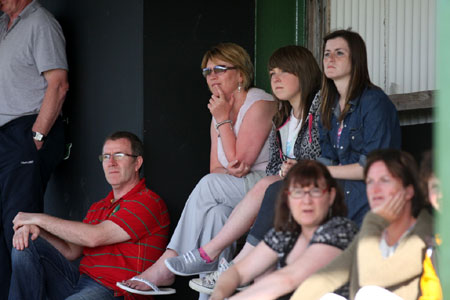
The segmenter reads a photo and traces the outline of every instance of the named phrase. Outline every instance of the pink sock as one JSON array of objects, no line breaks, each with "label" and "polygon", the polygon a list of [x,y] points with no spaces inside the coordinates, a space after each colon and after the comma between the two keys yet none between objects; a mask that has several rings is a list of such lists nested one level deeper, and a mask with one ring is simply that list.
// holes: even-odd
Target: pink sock
[{"label": "pink sock", "polygon": [[198,250],[202,259],[207,263],[211,263],[212,261],[212,260],[204,250],[204,249],[200,247]]}]

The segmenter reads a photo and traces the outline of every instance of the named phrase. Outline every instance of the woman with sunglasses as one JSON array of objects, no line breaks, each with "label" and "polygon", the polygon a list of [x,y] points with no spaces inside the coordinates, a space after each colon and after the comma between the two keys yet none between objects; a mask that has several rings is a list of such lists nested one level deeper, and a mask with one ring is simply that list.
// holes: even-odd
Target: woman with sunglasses
[{"label": "woman with sunglasses", "polygon": [[[279,109],[274,118],[274,124],[270,139],[270,158],[266,171],[268,176],[263,178],[249,191],[245,197],[235,208],[222,229],[213,239],[201,247],[190,252],[200,251],[208,255],[209,261],[203,260],[189,260],[183,259],[187,254],[165,260],[166,264],[172,272],[178,275],[187,276],[216,270],[219,255],[249,230],[259,211],[265,191],[270,184],[281,180],[291,166],[296,163],[298,159],[316,159],[320,154],[318,130],[320,98],[318,92],[320,85],[321,72],[311,52],[302,46],[285,46],[275,51],[269,59],[268,67],[271,80],[272,91],[278,104]],[[266,218],[267,226],[264,226],[264,233],[273,226],[273,211],[275,198],[270,198],[272,217]],[[194,283],[193,288],[200,291],[204,288],[208,289],[208,283],[203,284],[199,282],[200,287],[196,289]],[[247,252],[253,247],[246,244],[243,252]],[[309,76],[301,76],[306,73]],[[250,244],[256,246],[256,242]],[[231,257],[225,256],[226,260]]]},{"label": "woman with sunglasses", "polygon": [[234,300],[243,299],[276,299],[292,291],[308,276],[331,261],[345,249],[357,233],[357,225],[345,218],[346,212],[345,202],[341,191],[335,179],[330,174],[326,167],[317,161],[301,160],[288,173],[276,203],[276,210],[274,228],[268,231],[264,238],[251,253],[225,271],[220,277],[210,299],[221,300],[233,294],[238,286],[249,282],[269,269],[276,266],[277,270],[263,277],[242,291],[229,298]]},{"label": "woman with sunglasses", "polygon": [[[210,130],[211,140],[210,165],[210,173],[202,178],[189,196],[175,230],[165,252],[155,264],[137,277],[124,281],[121,285],[131,292],[142,293],[152,289],[152,285],[171,285],[174,280],[174,274],[167,269],[164,260],[195,249],[213,238],[223,226],[232,210],[256,182],[264,176],[269,154],[269,147],[268,138],[272,125],[271,121],[276,109],[275,103],[272,96],[259,89],[251,87],[253,80],[253,65],[247,52],[241,47],[232,43],[223,43],[209,49],[204,56],[201,64],[203,75],[212,94],[208,104],[212,117]],[[195,255],[200,256],[203,254],[196,251]],[[150,290],[149,294],[158,294]]]},{"label": "woman with sunglasses", "polygon": [[[304,300],[328,299],[345,300],[345,298],[331,293],[345,283],[350,283],[350,299],[378,299],[415,300],[419,299],[421,286],[420,281],[423,270],[423,263],[427,247],[427,241],[432,234],[433,221],[429,212],[425,207],[425,200],[420,189],[417,166],[413,157],[405,152],[393,149],[383,149],[372,152],[368,157],[364,173],[371,210],[365,217],[360,231],[350,246],[338,257],[328,265],[306,280],[295,292],[291,300]],[[396,295],[382,291],[384,289]]]},{"label": "woman with sunglasses", "polygon": [[323,80],[321,92],[322,102],[320,111],[321,115],[320,133],[322,153],[319,161],[327,165],[333,177],[340,179],[349,211],[348,217],[360,225],[364,216],[369,209],[363,178],[363,170],[368,152],[383,148],[400,148],[401,138],[400,126],[395,106],[381,89],[371,83],[368,72],[366,48],[363,40],[358,33],[347,30],[338,30],[329,34],[324,38],[323,53]]}]

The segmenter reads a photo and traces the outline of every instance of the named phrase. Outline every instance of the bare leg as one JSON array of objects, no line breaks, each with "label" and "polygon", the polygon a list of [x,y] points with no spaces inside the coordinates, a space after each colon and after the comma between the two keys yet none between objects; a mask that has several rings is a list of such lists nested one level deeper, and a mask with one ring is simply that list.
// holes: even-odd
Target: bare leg
[{"label": "bare leg", "polygon": [[[157,286],[168,286],[174,283],[175,277],[173,273],[168,270],[164,262],[165,259],[178,256],[177,252],[171,249],[167,249],[155,263],[138,276],[139,277],[147,280],[153,283]],[[128,286],[140,290],[148,290],[150,289],[146,284],[141,282],[129,279],[121,282]]]},{"label": "bare leg", "polygon": [[253,223],[257,215],[263,199],[265,191],[269,185],[282,179],[278,176],[268,176],[258,181],[255,185],[239,203],[233,210],[230,216],[224,226],[217,235],[211,241],[204,245],[202,247],[211,259],[214,260],[218,257],[223,250],[230,245],[248,231]]}]

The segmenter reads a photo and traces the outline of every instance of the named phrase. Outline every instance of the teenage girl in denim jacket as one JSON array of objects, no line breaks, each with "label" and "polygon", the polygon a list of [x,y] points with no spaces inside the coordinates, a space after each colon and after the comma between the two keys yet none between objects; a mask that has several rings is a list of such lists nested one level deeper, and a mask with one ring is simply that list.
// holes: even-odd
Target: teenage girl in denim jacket
[{"label": "teenage girl in denim jacket", "polygon": [[348,209],[348,217],[360,225],[365,214],[369,210],[363,177],[363,169],[368,153],[378,148],[400,148],[401,140],[400,127],[396,108],[384,92],[378,87],[371,83],[368,72],[366,48],[363,40],[358,33],[347,30],[339,30],[328,34],[324,39],[323,54],[323,72],[324,76],[321,92],[323,98],[321,108],[321,122],[319,126],[322,154],[319,160],[328,167],[333,177],[340,179]]}]

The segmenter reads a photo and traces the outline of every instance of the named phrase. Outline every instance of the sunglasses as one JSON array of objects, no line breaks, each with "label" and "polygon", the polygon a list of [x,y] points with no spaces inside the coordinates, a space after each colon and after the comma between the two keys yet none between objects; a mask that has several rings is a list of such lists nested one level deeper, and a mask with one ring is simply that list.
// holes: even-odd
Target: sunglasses
[{"label": "sunglasses", "polygon": [[222,65],[218,65],[211,68],[204,68],[202,69],[202,73],[205,78],[213,72],[217,75],[225,72],[228,70],[237,69],[237,67],[227,67]]}]

